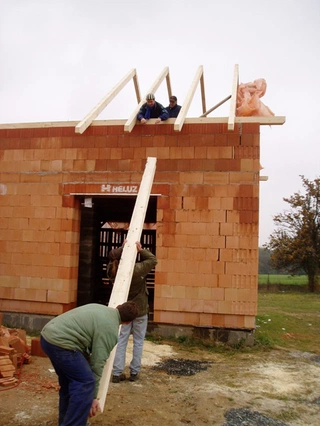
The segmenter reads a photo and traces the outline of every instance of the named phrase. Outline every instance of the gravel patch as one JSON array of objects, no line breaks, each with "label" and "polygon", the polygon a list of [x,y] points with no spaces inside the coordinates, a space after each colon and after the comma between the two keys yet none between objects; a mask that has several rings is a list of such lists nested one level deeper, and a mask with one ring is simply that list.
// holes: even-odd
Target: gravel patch
[{"label": "gravel patch", "polygon": [[170,375],[189,376],[193,375],[201,371],[207,370],[208,366],[213,362],[199,361],[184,359],[168,359],[162,362],[158,362],[155,366],[151,367],[156,370],[160,370],[165,371]]},{"label": "gravel patch", "polygon": [[225,415],[227,422],[222,426],[290,426],[285,423],[266,416],[256,411],[252,411],[248,409],[230,409]]}]

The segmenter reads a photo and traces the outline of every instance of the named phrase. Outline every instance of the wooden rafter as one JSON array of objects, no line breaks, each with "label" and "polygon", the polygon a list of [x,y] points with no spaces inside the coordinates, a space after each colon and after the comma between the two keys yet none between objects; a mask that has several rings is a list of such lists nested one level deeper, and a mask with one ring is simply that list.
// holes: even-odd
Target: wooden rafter
[{"label": "wooden rafter", "polygon": [[[120,304],[124,303],[127,299],[131,282],[132,276],[137,254],[136,241],[140,241],[142,231],[154,177],[156,168],[156,158],[152,157],[148,157],[132,216],[127,236],[127,241],[124,247],[109,302],[108,306],[115,308]],[[116,348],[114,348],[110,355],[104,368],[100,384],[97,399],[98,397],[101,410],[103,412],[114,361]]]},{"label": "wooden rafter", "polygon": [[178,116],[175,121],[174,126],[174,130],[177,131],[181,131],[182,128],[185,121],[186,116],[190,107],[192,100],[196,91],[197,86],[203,75],[203,66],[199,66],[194,78],[194,79],[188,93],[183,103],[180,111]]},{"label": "wooden rafter", "polygon": [[137,77],[135,69],[132,69],[97,105],[92,109],[82,121],[77,124],[75,128],[75,132],[81,134],[89,127],[92,122],[103,110],[115,97],[131,79],[133,79],[137,97],[138,101],[141,99]]},{"label": "wooden rafter", "polygon": [[208,115],[223,104],[232,97],[231,96],[230,94],[229,96],[225,98],[207,111],[206,111],[199,117],[207,117],[207,115]]},{"label": "wooden rafter", "polygon": [[233,82],[232,87],[231,97],[230,108],[228,123],[228,130],[234,130],[235,119],[236,113],[236,106],[237,94],[239,79],[239,66],[237,63],[234,68]]},{"label": "wooden rafter", "polygon": [[[125,132],[131,132],[136,123],[137,117],[137,115],[142,105],[146,102],[145,99],[145,95],[141,101],[140,101],[138,105],[134,110],[129,118],[126,122],[124,128]],[[164,79],[169,75],[169,68],[165,67],[158,77],[149,89],[146,94],[149,93],[156,93],[156,91],[159,87]]]},{"label": "wooden rafter", "polygon": [[205,113],[206,109],[206,100],[205,93],[204,76],[204,71],[203,71],[201,76],[200,79],[201,96],[202,102],[202,112]]}]

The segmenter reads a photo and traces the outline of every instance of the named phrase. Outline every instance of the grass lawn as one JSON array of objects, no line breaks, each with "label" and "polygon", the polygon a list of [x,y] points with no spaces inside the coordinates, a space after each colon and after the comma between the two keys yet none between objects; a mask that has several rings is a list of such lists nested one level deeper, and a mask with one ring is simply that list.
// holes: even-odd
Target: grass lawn
[{"label": "grass lawn", "polygon": [[320,349],[320,294],[302,293],[264,293],[260,292],[258,300],[258,314],[256,318],[256,322],[257,328],[255,334],[256,341],[264,344],[277,345],[286,348],[315,353],[319,353]]},{"label": "grass lawn", "polygon": [[307,276],[305,275],[283,275],[263,274],[259,274],[259,284],[276,284],[303,285],[307,285],[308,281]]}]

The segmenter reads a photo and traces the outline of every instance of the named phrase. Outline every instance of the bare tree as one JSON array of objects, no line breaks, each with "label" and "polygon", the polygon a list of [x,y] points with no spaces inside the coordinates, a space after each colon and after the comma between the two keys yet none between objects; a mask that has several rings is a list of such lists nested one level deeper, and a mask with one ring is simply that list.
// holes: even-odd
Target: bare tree
[{"label": "bare tree", "polygon": [[263,246],[271,251],[271,261],[273,266],[277,269],[285,268],[290,272],[294,273],[302,269],[308,277],[308,287],[309,291],[314,292],[317,286],[317,281],[320,268],[320,177],[311,182],[302,175],[300,175],[305,190],[305,194],[295,193],[291,197],[282,199],[290,205],[290,210],[278,215],[274,216],[273,220],[277,229],[269,236],[269,242]]}]

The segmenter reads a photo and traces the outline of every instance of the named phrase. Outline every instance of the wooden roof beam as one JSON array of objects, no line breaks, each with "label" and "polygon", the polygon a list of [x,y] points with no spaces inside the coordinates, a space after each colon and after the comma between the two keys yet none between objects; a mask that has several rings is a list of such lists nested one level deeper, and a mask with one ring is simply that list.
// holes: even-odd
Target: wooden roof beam
[{"label": "wooden roof beam", "polygon": [[[137,115],[142,105],[146,102],[145,99],[145,95],[142,100],[141,99],[138,105],[134,110],[129,118],[126,122],[124,128],[125,132],[131,132],[136,123],[137,117]],[[153,93],[155,94],[157,89],[158,89],[162,82],[169,74],[169,68],[165,67],[162,71],[158,77],[149,89],[146,94],[149,93]]]},{"label": "wooden roof beam", "polygon": [[214,111],[216,109],[223,104],[232,97],[231,96],[230,94],[229,96],[225,98],[213,107],[207,111],[206,111],[199,117],[207,117],[207,115]]},{"label": "wooden roof beam", "polygon": [[237,93],[239,81],[239,66],[237,63],[234,68],[233,82],[232,87],[231,97],[230,108],[228,123],[228,130],[234,130],[235,119],[236,113],[236,107]]},{"label": "wooden roof beam", "polygon": [[81,134],[90,126],[92,122],[115,97],[132,78],[134,83],[137,99],[139,103],[141,99],[140,92],[137,78],[136,69],[131,69],[129,73],[104,97],[87,115],[82,121],[77,124],[75,128],[75,132]]},{"label": "wooden roof beam", "polygon": [[194,78],[194,79],[188,93],[183,103],[180,111],[178,116],[175,121],[174,126],[174,130],[177,131],[181,131],[182,128],[187,114],[189,109],[196,90],[197,86],[203,75],[203,66],[199,66]]},{"label": "wooden roof beam", "polygon": [[166,77],[167,89],[168,93],[168,97],[169,99],[172,95],[172,91],[170,77],[169,71]]}]

